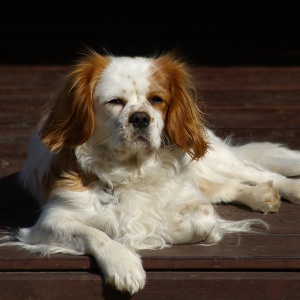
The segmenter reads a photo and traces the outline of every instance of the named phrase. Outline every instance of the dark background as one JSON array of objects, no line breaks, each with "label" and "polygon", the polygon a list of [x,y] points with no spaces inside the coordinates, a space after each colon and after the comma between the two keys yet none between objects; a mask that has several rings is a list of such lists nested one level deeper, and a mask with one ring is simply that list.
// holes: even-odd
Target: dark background
[{"label": "dark background", "polygon": [[177,48],[192,64],[216,66],[229,65],[300,65],[300,14],[295,0],[293,5],[287,2],[263,1],[259,3],[241,1],[237,2],[219,1],[182,1],[175,3],[170,1],[150,2],[143,1],[135,2],[111,2],[98,1],[48,2],[32,3],[23,1],[23,5],[12,1],[0,6],[0,65],[15,64],[70,64],[84,47],[88,46],[102,52],[104,48],[108,50],[115,55],[143,55],[147,56]]}]

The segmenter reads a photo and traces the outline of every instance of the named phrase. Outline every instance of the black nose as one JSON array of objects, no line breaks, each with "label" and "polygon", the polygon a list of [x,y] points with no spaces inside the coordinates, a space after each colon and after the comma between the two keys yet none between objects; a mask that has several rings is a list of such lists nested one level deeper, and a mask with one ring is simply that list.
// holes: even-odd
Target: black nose
[{"label": "black nose", "polygon": [[129,118],[129,123],[131,123],[134,127],[142,129],[142,128],[146,128],[149,126],[150,122],[150,117],[147,113],[143,112],[134,112]]}]

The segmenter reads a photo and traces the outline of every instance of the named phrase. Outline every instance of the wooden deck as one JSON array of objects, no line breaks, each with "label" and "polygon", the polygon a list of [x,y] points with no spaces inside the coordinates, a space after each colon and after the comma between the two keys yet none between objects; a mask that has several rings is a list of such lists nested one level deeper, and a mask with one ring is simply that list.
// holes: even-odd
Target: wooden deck
[{"label": "wooden deck", "polygon": [[[238,220],[248,218],[261,218],[270,224],[269,231],[257,228],[258,234],[227,235],[218,245],[207,247],[196,245],[181,245],[161,250],[140,252],[143,257],[143,265],[147,272],[147,283],[145,289],[134,295],[131,299],[252,299],[300,299],[300,207],[283,201],[279,214],[263,214],[252,212],[246,207],[229,205],[217,206],[217,211],[227,219]],[[300,68],[295,67],[269,68],[252,67],[236,68],[197,67],[193,69],[202,95],[206,103],[206,118],[219,136],[233,135],[238,143],[248,141],[270,141],[283,143],[294,149],[300,149]],[[3,232],[8,227],[13,228],[33,225],[38,216],[39,209],[32,197],[20,188],[17,179],[17,174],[25,163],[28,140],[39,119],[44,106],[57,87],[67,68],[63,67],[18,67],[0,67],[0,228]],[[99,270],[94,259],[88,256],[54,255],[47,257],[40,257],[15,248],[0,247],[0,299],[129,299],[130,295],[121,293],[103,284]]]}]

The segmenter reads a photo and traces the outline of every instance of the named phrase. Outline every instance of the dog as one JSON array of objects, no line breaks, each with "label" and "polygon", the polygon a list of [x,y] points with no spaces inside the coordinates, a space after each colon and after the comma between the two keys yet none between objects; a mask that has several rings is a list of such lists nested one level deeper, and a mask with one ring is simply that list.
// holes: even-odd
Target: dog
[{"label": "dog", "polygon": [[229,141],[223,141],[207,128],[196,98],[193,80],[187,64],[171,52],[155,58],[102,56],[91,49],[80,59],[66,78],[64,84],[54,98],[53,104],[30,139],[27,162],[19,175],[24,185],[41,204],[42,210],[40,217],[33,227],[20,229],[11,239],[18,240],[10,244],[17,244],[30,251],[45,254],[61,253],[80,255],[88,254],[95,258],[105,277],[106,282],[113,285],[118,289],[133,294],[144,287],[146,275],[136,250],[162,248],[174,244],[196,243],[215,244],[227,233],[249,232],[254,224],[267,225],[260,220],[227,221],[216,215],[213,204],[234,202],[249,206],[252,210],[266,213],[277,212],[280,206],[280,195],[295,204],[300,204],[300,181],[285,177],[300,174],[300,151],[292,151],[277,144],[267,143],[252,143],[240,146],[232,146]]}]

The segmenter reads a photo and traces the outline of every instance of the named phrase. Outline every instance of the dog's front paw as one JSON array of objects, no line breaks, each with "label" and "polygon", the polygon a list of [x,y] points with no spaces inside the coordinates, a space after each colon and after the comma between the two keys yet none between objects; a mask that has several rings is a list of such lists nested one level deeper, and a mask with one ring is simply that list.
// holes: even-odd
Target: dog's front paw
[{"label": "dog's front paw", "polygon": [[128,291],[131,295],[135,293],[143,288],[145,284],[146,274],[142,266],[141,259],[134,251],[119,243],[114,241],[110,241],[105,254],[105,259],[103,256],[99,258],[100,264],[99,264],[105,276],[105,282],[114,286],[121,291]]},{"label": "dog's front paw", "polygon": [[272,181],[268,181],[260,184],[255,187],[256,189],[256,194],[259,194],[254,210],[259,211],[261,211],[265,213],[272,212],[278,212],[279,208],[281,204],[280,198],[281,198],[277,190],[273,186],[273,185]]}]

